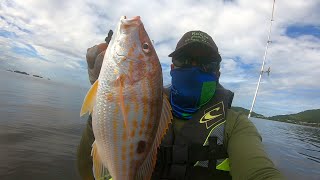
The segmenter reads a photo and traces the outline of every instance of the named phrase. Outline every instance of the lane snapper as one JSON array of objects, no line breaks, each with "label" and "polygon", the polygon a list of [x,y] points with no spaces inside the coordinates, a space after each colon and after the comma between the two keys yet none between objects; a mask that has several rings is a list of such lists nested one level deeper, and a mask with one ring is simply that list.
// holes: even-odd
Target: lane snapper
[{"label": "lane snapper", "polygon": [[88,112],[92,114],[92,124],[95,140],[92,146],[93,166],[95,179],[103,179],[109,172],[113,180],[138,179],[150,179],[156,162],[157,150],[172,118],[171,107],[167,99],[163,93],[163,85],[162,70],[158,57],[139,16],[128,19],[124,16],[122,16],[106,51],[100,74],[97,81],[91,87],[84,100],[80,114],[82,116]]}]

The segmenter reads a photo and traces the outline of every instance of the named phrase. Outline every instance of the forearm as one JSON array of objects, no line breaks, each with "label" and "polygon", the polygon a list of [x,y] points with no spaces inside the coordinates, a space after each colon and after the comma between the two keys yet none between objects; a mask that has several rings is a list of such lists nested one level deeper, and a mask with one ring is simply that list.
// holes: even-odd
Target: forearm
[{"label": "forearm", "polygon": [[227,149],[229,156],[230,161],[231,173],[233,179],[245,179],[247,180],[252,179],[256,180],[263,179],[284,179],[280,172],[276,169],[272,161],[268,157],[263,147],[262,143],[262,139],[256,128],[250,120],[246,116],[237,114],[237,118],[232,122],[228,124],[226,128],[228,141],[228,145]]}]

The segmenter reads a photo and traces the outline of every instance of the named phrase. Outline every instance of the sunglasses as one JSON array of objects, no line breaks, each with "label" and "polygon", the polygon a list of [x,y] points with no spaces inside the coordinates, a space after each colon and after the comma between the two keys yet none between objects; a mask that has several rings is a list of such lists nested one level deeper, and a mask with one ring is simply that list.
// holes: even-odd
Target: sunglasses
[{"label": "sunglasses", "polygon": [[220,69],[220,63],[216,61],[214,61],[214,59],[210,57],[181,57],[178,59],[173,59],[173,62],[174,66],[182,68],[194,67],[195,66],[200,67],[201,70],[205,72],[214,72]]}]

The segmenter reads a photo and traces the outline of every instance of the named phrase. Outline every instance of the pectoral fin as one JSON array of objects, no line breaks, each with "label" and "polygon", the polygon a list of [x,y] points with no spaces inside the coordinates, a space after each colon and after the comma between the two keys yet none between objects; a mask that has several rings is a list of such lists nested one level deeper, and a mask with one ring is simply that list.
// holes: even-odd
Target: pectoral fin
[{"label": "pectoral fin", "polygon": [[83,102],[80,114],[80,117],[87,113],[88,111],[90,115],[92,113],[96,98],[97,91],[98,87],[98,81],[97,79],[93,85],[92,85],[90,89],[86,95],[86,96]]},{"label": "pectoral fin", "polygon": [[151,179],[152,174],[157,158],[157,150],[162,140],[168,129],[173,117],[172,118],[171,106],[165,94],[164,93],[161,117],[159,125],[156,136],[150,151],[145,160],[139,169],[136,176],[136,179]]},{"label": "pectoral fin", "polygon": [[96,143],[94,142],[92,146],[91,157],[92,155],[93,161],[93,170],[94,178],[97,180],[103,180],[111,178],[111,177],[106,167],[102,164],[100,156],[98,152],[98,149]]}]

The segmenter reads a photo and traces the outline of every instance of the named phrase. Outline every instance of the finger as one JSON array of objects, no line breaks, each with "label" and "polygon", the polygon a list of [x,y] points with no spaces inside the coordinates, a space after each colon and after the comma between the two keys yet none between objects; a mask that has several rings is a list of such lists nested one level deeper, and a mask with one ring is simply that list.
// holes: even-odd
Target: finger
[{"label": "finger", "polygon": [[94,73],[97,79],[99,76],[102,65],[104,57],[106,51],[103,51],[97,56],[96,61],[94,67]]},{"label": "finger", "polygon": [[87,50],[86,58],[88,65],[88,66],[90,69],[94,68],[95,61],[97,56],[103,51],[106,50],[106,49],[108,45],[106,43],[102,43],[98,45],[96,45],[92,47]]},{"label": "finger", "polygon": [[96,46],[98,45],[96,45],[92,47],[87,49],[87,51],[86,58],[89,69],[92,69],[94,66],[96,56],[98,47]]},{"label": "finger", "polygon": [[107,49],[108,45],[107,43],[102,43],[98,45],[98,49],[97,54],[98,55],[103,51],[105,51]]}]

